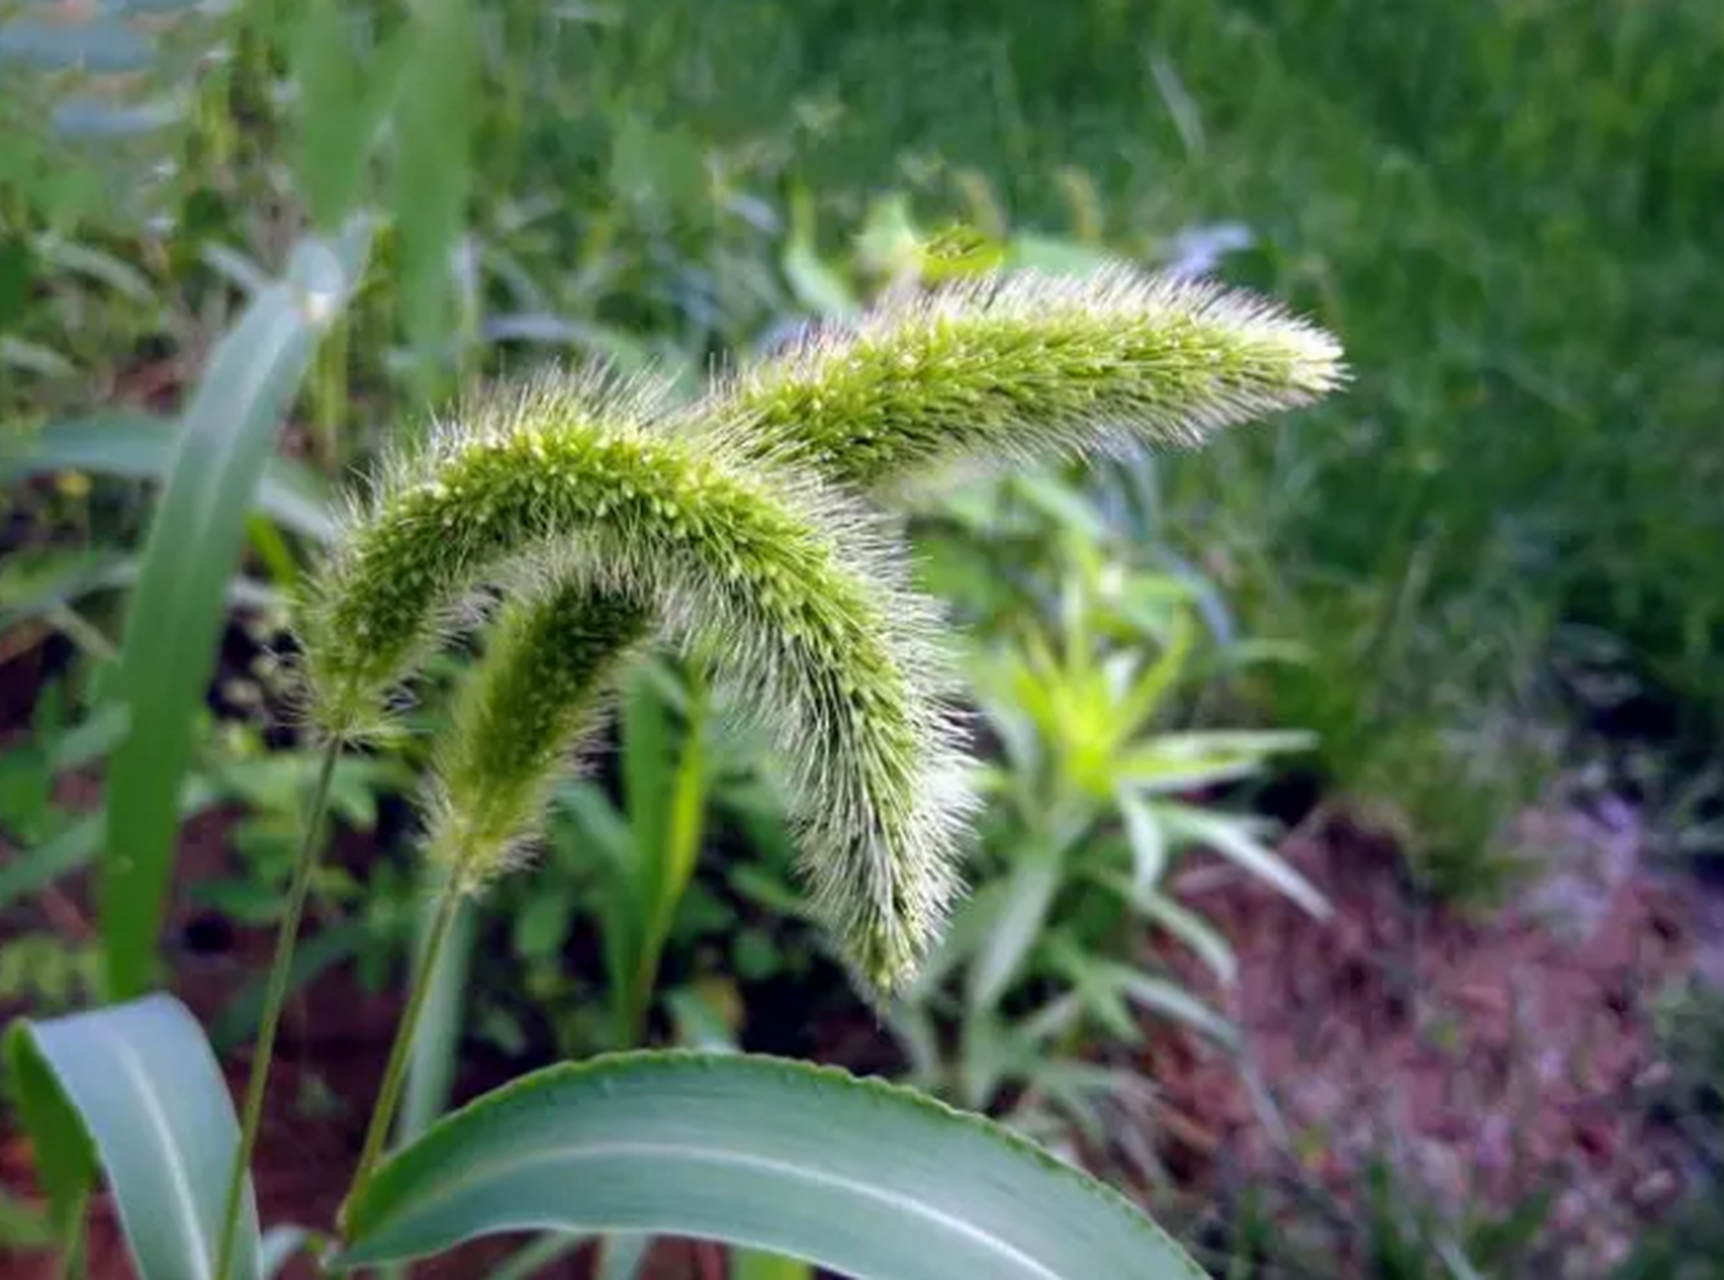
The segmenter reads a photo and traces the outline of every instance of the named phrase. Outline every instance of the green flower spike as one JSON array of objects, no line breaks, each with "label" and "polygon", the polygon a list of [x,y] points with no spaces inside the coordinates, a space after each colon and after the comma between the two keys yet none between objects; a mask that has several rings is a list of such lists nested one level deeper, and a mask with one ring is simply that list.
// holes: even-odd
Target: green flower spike
[{"label": "green flower spike", "polygon": [[832,478],[870,490],[889,489],[959,462],[1010,463],[1152,447],[1195,447],[1221,428],[1308,404],[1338,387],[1346,378],[1339,345],[1331,335],[1257,297],[1205,282],[1158,277],[1120,265],[1083,277],[1058,277],[1027,271],[955,284],[921,297],[899,296],[848,327],[818,328],[791,350],[745,367],[718,394],[718,401],[758,422],[758,451],[807,462]]},{"label": "green flower spike", "polygon": [[429,851],[473,892],[531,842],[543,818],[549,790],[583,742],[600,727],[618,674],[645,648],[657,629],[651,605],[621,593],[598,590],[582,574],[537,581],[543,575],[526,573],[519,597],[504,605],[488,636],[485,655],[460,690],[450,731],[440,741],[434,767],[435,783],[429,803]]},{"label": "green flower spike", "polygon": [[[753,464],[812,466],[835,484],[881,494],[959,463],[994,463],[1141,447],[1195,445],[1219,427],[1312,402],[1345,380],[1338,345],[1329,335],[1261,300],[1206,284],[1156,278],[1122,266],[1084,278],[1056,278],[1029,272],[952,286],[920,298],[898,297],[851,326],[818,329],[791,350],[742,368],[675,426],[676,440]],[[568,699],[570,714],[515,715],[474,710],[492,699],[506,705],[509,682],[495,668],[516,662],[512,645],[496,644],[473,674],[458,735],[470,760],[518,755],[536,760],[548,781],[595,721],[598,693],[619,665],[596,637],[615,624],[617,656],[634,646],[652,616],[643,600],[624,627],[616,603],[592,599],[588,586],[550,583],[521,604],[523,614],[544,613],[546,628],[572,626],[586,639],[561,650],[562,677],[544,671],[530,683]],[[928,927],[887,928],[900,909],[893,885],[913,868],[861,876],[853,865],[826,865],[817,846],[809,852],[818,901],[867,982],[886,990],[909,977],[933,933]],[[515,787],[515,802],[487,806],[487,813],[512,815],[518,838],[535,826],[541,785]],[[950,774],[928,782],[929,803],[946,806],[948,826],[960,820],[969,801]],[[468,811],[484,788],[455,780],[446,757],[440,815]],[[875,936],[914,940],[911,949],[884,963]],[[583,599],[603,618],[572,620],[565,615]]]},{"label": "green flower spike", "polygon": [[[559,586],[506,624],[494,662],[484,663],[458,718],[458,741],[446,745],[434,843],[465,885],[478,885],[507,863],[537,806],[549,766],[588,719],[598,686],[635,643],[648,616],[671,638],[700,638],[740,688],[739,705],[755,709],[789,761],[816,898],[848,943],[863,978],[884,988],[900,983],[934,937],[955,886],[954,851],[964,812],[955,735],[939,696],[931,607],[910,592],[877,517],[807,471],[742,457],[738,437],[707,431],[697,448],[653,426],[653,404],[640,395],[542,380],[481,407],[422,453],[389,467],[367,507],[356,514],[303,611],[302,644],[313,714],[327,733],[345,738],[374,722],[390,691],[413,672],[472,590],[519,563],[554,566]],[[609,648],[593,640],[608,625],[618,632]]]}]

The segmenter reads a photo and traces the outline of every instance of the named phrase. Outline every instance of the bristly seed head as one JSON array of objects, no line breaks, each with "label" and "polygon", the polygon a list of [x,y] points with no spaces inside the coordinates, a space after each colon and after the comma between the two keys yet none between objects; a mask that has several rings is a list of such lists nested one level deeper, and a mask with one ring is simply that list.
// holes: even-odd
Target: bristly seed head
[{"label": "bristly seed head", "polygon": [[[302,613],[302,644],[314,711],[334,735],[373,719],[390,689],[413,672],[463,594],[510,562],[555,563],[571,588],[644,610],[671,639],[702,637],[774,737],[789,765],[815,899],[849,945],[866,980],[886,990],[904,982],[936,935],[955,885],[955,847],[965,810],[951,799],[962,766],[944,701],[932,608],[906,588],[904,568],[876,516],[806,471],[741,458],[719,441],[697,451],[656,430],[635,397],[543,380],[481,407],[426,451],[389,468],[367,508],[356,515]],[[542,762],[580,726],[579,708],[517,721],[523,741],[482,778],[484,813],[446,814],[438,825],[507,848],[542,792]],[[585,623],[528,616],[511,620],[503,652],[545,674],[565,655],[585,665],[602,659],[601,646],[567,646],[572,630],[590,637]],[[481,669],[475,699],[458,720],[458,733],[501,731],[524,674]],[[444,787],[475,782],[475,743],[446,747]],[[561,672],[554,686],[585,702],[593,686],[579,672]],[[481,799],[468,789],[463,808]]]},{"label": "bristly seed head", "polygon": [[1220,428],[1308,404],[1340,386],[1346,376],[1339,345],[1329,334],[1260,298],[1206,282],[1151,275],[1122,263],[1080,278],[1024,271],[948,285],[923,296],[899,295],[854,323],[814,327],[795,347],[744,367],[712,393],[725,421],[737,416],[753,419],[757,454],[811,463],[835,479],[867,489],[888,488],[957,462],[1017,462],[1139,447],[1195,446]]},{"label": "bristly seed head", "polygon": [[596,726],[617,673],[656,634],[706,640],[744,688],[736,704],[758,708],[786,754],[800,801],[804,851],[818,907],[837,932],[865,989],[886,994],[907,983],[936,933],[955,882],[952,851],[973,804],[928,643],[933,610],[904,589],[902,567],[877,525],[832,486],[882,495],[954,463],[1028,460],[1138,447],[1197,445],[1219,427],[1312,402],[1346,381],[1339,345],[1328,334],[1250,295],[1119,267],[1079,280],[1024,272],[891,300],[854,325],[825,329],[721,382],[694,411],[668,418],[648,392],[546,381],[479,408],[424,455],[393,467],[324,575],[304,619],[307,667],[318,711],[329,731],[350,736],[372,722],[389,687],[409,674],[465,589],[506,558],[525,565],[530,586],[508,608],[461,696],[451,736],[439,751],[430,846],[471,887],[493,874],[536,829],[549,785],[578,742]]},{"label": "bristly seed head", "polygon": [[438,744],[428,816],[427,849],[467,891],[475,891],[515,862],[538,832],[550,791],[579,744],[601,729],[618,673],[644,649],[658,628],[652,606],[617,592],[600,591],[578,579],[546,578],[529,571],[491,629],[485,651],[458,693],[451,729]]}]

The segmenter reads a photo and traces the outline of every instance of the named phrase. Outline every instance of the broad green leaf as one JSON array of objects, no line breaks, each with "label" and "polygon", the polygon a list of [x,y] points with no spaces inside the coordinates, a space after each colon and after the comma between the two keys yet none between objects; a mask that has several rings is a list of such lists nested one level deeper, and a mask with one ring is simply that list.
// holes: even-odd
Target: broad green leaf
[{"label": "broad green leaf", "polygon": [[[48,424],[0,448],[0,482],[13,483],[37,475],[71,470],[152,482],[164,479],[174,465],[180,429],[173,421],[145,413],[117,412]],[[287,459],[271,456],[255,489],[255,507],[285,528],[314,541],[327,542],[335,535],[336,523],[326,487],[311,469]]]},{"label": "broad green leaf", "polygon": [[[41,1023],[22,1021],[8,1032],[8,1056],[16,1063],[34,1056],[93,1141],[137,1269],[141,1276],[206,1280],[213,1273],[228,1181],[238,1141],[238,1127],[226,1083],[197,1023],[179,1001],[156,994],[130,1003]],[[262,1262],[256,1210],[248,1178],[233,1280],[259,1280]]]},{"label": "broad green leaf", "polygon": [[122,646],[120,694],[130,707],[132,731],[113,757],[107,780],[107,836],[98,904],[105,955],[105,981],[111,996],[134,995],[150,982],[171,868],[177,824],[176,802],[192,746],[194,722],[214,666],[226,585],[241,554],[246,517],[281,425],[321,334],[340,311],[353,287],[365,249],[363,228],[339,242],[307,240],[295,251],[285,278],[256,296],[235,328],[218,343],[179,433],[178,450],[151,525]]},{"label": "broad green leaf", "polygon": [[450,1116],[382,1166],[343,1209],[348,1243],[336,1264],[349,1268],[440,1251],[466,1239],[514,1230],[621,1231],[709,1238],[801,1257],[859,1280],[948,1280],[957,1275],[994,1280],[1191,1280],[1201,1274],[1175,1243],[1121,1196],[987,1120],[955,1111],[911,1090],[804,1064],[745,1056],[667,1053],[615,1055],[532,1074]]}]

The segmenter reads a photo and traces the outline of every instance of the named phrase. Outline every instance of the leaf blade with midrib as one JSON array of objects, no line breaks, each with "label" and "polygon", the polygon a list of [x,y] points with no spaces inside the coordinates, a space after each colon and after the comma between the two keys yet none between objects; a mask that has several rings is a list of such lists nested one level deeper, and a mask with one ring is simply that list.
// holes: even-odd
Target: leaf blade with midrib
[{"label": "leaf blade with midrib", "polygon": [[348,1243],[339,1265],[354,1266],[433,1252],[476,1236],[518,1229],[603,1230],[712,1238],[802,1257],[861,1279],[942,1280],[953,1275],[986,1275],[1003,1280],[1188,1280],[1199,1273],[1175,1244],[1120,1196],[989,1122],[960,1113],[907,1089],[798,1063],[733,1055],[621,1054],[535,1073],[453,1115],[383,1165],[343,1210]]}]

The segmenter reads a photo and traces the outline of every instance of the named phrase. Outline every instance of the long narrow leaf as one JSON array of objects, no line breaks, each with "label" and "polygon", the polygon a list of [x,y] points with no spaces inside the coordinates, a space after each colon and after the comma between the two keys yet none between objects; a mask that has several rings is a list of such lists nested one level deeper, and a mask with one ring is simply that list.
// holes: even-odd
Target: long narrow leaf
[{"label": "long narrow leaf", "polygon": [[1121,1196],[990,1122],[957,1112],[912,1091],[802,1064],[735,1055],[627,1054],[536,1072],[456,1113],[386,1163],[344,1207],[348,1244],[335,1265],[349,1267],[432,1253],[474,1237],[515,1230],[624,1231],[712,1238],[801,1257],[861,1280],[947,1280],[956,1275],[1001,1280],[1189,1280],[1199,1274],[1183,1252]]},{"label": "long narrow leaf", "polygon": [[1278,890],[1317,919],[1326,919],[1332,911],[1327,899],[1313,884],[1270,848],[1258,841],[1239,820],[1183,805],[1166,804],[1159,809],[1166,821],[1186,838],[1203,845]]},{"label": "long narrow leaf", "polygon": [[[98,555],[71,566],[26,594],[11,596],[0,602],[0,632],[39,618],[55,620],[61,612],[82,598],[99,592],[131,588],[137,581],[141,570],[137,557],[122,555]],[[226,585],[225,600],[230,607],[262,610],[281,606],[284,597],[269,587],[243,576],[235,576]]]},{"label": "long narrow leaf", "polygon": [[1003,903],[977,953],[969,975],[968,999],[971,1010],[990,1010],[1004,994],[1040,936],[1060,886],[1064,863],[1061,854],[1038,851],[1023,855],[1012,868],[1006,881]]},{"label": "long narrow leaf", "polygon": [[456,327],[452,313],[452,260],[464,228],[473,172],[472,146],[479,79],[481,38],[471,0],[425,0],[415,8],[393,120],[395,141],[394,194],[403,317],[422,391],[432,390],[443,373],[447,344]]},{"label": "long narrow leaf", "polygon": [[[25,435],[0,452],[0,483],[9,484],[38,475],[69,470],[151,482],[165,479],[175,463],[180,427],[173,420],[138,412],[117,412],[48,424]],[[254,507],[288,530],[317,542],[327,542],[335,533],[334,511],[325,485],[313,471],[289,459],[273,457],[268,460],[253,497]]]},{"label": "long narrow leaf", "polygon": [[[458,907],[429,982],[429,988],[410,1056],[408,1082],[394,1137],[398,1143],[418,1137],[447,1107],[453,1083],[476,927],[472,903],[464,902]],[[416,953],[421,955],[434,922],[435,897],[427,895],[427,907],[420,929]]]},{"label": "long narrow leaf", "polygon": [[4,1046],[9,1088],[30,1138],[37,1178],[49,1200],[49,1216],[55,1234],[73,1253],[78,1249],[84,1206],[95,1179],[96,1157],[88,1133],[54,1077],[53,1072],[20,1023],[7,1030]]},{"label": "long narrow leaf", "polygon": [[1093,878],[1117,894],[1147,921],[1158,925],[1191,948],[1222,984],[1231,984],[1237,977],[1237,961],[1232,949],[1224,937],[1208,922],[1152,886],[1139,885],[1132,877],[1105,870]]},{"label": "long narrow leaf", "polygon": [[[100,848],[104,827],[100,815],[89,815],[78,819],[49,840],[17,855],[0,868],[0,908],[39,891],[48,884],[85,868],[95,859]],[[195,780],[185,791],[180,810],[181,817],[195,816],[215,802],[214,790],[201,780]]]},{"label": "long narrow leaf", "polygon": [[585,1235],[556,1233],[542,1236],[520,1249],[490,1273],[490,1280],[531,1280],[543,1269],[575,1252],[589,1239]]},{"label": "long narrow leaf", "polygon": [[[197,1023],[179,1002],[159,994],[124,1005],[40,1023],[21,1021],[8,1031],[7,1055],[14,1065],[29,1062],[39,1081],[51,1079],[64,1105],[73,1108],[97,1150],[139,1275],[207,1280],[213,1273],[229,1175],[238,1143],[238,1126],[225,1081]],[[233,1280],[257,1280],[263,1267],[256,1209],[248,1180]]]},{"label": "long narrow leaf", "polygon": [[108,822],[99,909],[104,946],[104,983],[112,997],[130,996],[147,987],[156,967],[155,951],[172,860],[180,787],[192,746],[194,717],[212,672],[226,586],[241,552],[247,512],[278,437],[280,425],[323,331],[345,305],[363,257],[364,237],[358,230],[342,242],[306,241],[296,251],[285,278],[256,296],[236,328],[220,342],[185,418],[173,467],[153,520],[122,646],[121,693],[131,709],[131,732],[114,757],[108,778]]}]

